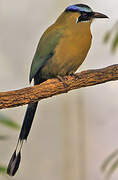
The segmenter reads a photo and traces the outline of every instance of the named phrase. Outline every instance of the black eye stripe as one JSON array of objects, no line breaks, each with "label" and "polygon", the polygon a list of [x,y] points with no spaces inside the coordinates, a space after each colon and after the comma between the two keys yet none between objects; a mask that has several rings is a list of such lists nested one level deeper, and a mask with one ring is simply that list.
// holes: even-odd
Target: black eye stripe
[{"label": "black eye stripe", "polygon": [[88,17],[88,18],[93,16],[95,14],[92,12],[81,12],[81,16],[84,17]]},{"label": "black eye stripe", "polygon": [[85,11],[81,12],[81,14],[79,18],[78,17],[78,22],[86,21],[91,19],[91,18],[94,14],[94,12],[83,12]]}]

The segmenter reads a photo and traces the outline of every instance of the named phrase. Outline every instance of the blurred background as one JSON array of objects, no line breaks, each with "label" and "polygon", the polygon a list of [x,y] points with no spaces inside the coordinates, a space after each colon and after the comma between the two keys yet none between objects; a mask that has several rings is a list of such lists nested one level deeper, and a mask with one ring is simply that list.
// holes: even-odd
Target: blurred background
[{"label": "blurred background", "polygon": [[[18,172],[13,179],[18,180],[34,179],[47,180],[104,180],[104,175],[101,171],[101,166],[107,156],[118,148],[118,83],[117,82],[109,82],[104,84],[72,91],[67,94],[61,95],[44,100],[39,103],[39,107],[37,111],[31,132],[28,139],[23,148],[22,157],[22,161]],[[21,1],[17,0],[0,0],[0,91],[6,91],[30,86],[28,81],[31,62],[38,42],[42,34],[47,27],[52,24],[65,8],[71,4],[84,3],[90,6],[96,11],[102,12],[110,17],[109,21],[105,19],[102,20],[98,19],[93,22],[91,29],[93,36],[92,46],[86,59],[78,71],[96,68],[101,68],[110,65],[118,63],[118,52],[112,53],[111,50],[111,43],[104,44],[103,40],[105,35],[114,25],[118,19],[118,0],[83,0],[79,1],[75,0],[48,0],[44,1],[38,0],[25,0]],[[7,135],[10,137],[6,140],[0,139],[0,164],[7,165],[16,144],[19,131],[15,131],[0,124],[0,134]],[[2,110],[0,112],[1,115],[11,119],[21,125],[24,117],[26,106]],[[116,180],[118,179],[118,168],[112,175],[111,179]],[[12,179],[5,175],[6,176],[0,176],[0,180],[7,179]]]}]

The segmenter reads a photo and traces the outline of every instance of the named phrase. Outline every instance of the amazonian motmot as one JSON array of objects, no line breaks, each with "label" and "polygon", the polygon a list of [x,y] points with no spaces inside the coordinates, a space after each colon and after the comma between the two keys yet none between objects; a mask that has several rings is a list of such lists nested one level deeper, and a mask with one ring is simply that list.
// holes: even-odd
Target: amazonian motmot
[{"label": "amazonian motmot", "polygon": [[[34,78],[34,85],[39,84],[45,81],[50,78],[54,78],[56,77],[63,81],[63,76],[68,75],[74,74],[74,73],[82,63],[85,59],[90,48],[91,44],[92,37],[90,29],[90,26],[94,18],[109,18],[105,15],[94,11],[88,6],[83,4],[75,4],[77,5],[72,5],[66,8],[64,12],[60,15],[54,24],[52,25],[45,31],[40,40],[35,54],[32,63],[30,73],[30,78],[29,76],[30,83]],[[38,103],[38,102],[32,104],[30,103],[27,108],[23,123],[16,148],[12,156],[8,166],[7,173],[12,176],[15,174],[19,166],[20,161],[21,157],[21,151],[24,140],[26,140],[30,131],[33,120]]]}]

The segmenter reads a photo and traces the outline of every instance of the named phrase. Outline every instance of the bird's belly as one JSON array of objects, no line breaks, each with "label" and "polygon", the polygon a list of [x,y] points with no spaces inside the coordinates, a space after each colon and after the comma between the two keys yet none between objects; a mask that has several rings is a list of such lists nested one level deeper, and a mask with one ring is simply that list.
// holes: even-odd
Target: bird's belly
[{"label": "bird's belly", "polygon": [[91,38],[88,38],[88,36],[82,36],[84,37],[74,38],[63,38],[60,42],[58,46],[56,48],[53,56],[47,61],[46,65],[42,68],[41,73],[41,75],[42,77],[47,79],[48,78],[54,77],[58,75],[63,76],[72,73],[74,73],[82,63],[86,57],[91,44]]}]

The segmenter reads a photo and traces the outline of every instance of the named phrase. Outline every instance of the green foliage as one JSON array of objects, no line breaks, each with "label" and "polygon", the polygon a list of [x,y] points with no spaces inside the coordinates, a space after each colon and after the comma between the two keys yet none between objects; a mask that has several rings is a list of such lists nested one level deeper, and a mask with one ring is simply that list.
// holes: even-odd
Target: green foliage
[{"label": "green foliage", "polygon": [[118,31],[115,35],[115,36],[112,43],[112,51],[115,52],[118,47]]},{"label": "green foliage", "polygon": [[0,124],[1,124],[7,127],[18,130],[20,127],[17,123],[10,119],[0,114]]},{"label": "green foliage", "polygon": [[111,36],[111,31],[108,31],[105,35],[104,39],[104,43],[107,43],[109,40]]},{"label": "green foliage", "polygon": [[6,166],[4,166],[0,165],[0,174],[6,174],[7,170]]},{"label": "green foliage", "polygon": [[110,178],[113,173],[118,167],[118,150],[115,151],[109,155],[103,163],[101,169],[104,174],[105,172],[105,175],[106,179]]},{"label": "green foliage", "polygon": [[[19,130],[20,127],[19,124],[18,124],[12,120],[7,117],[4,116],[0,114],[0,124],[5,126],[6,127],[10,128],[14,130]],[[6,174],[7,167],[0,164],[0,175],[2,175]],[[6,140],[10,137],[7,135],[0,135],[0,141],[2,140]]]},{"label": "green foliage", "polygon": [[[101,168],[102,172],[105,174],[105,178],[107,179],[111,177],[111,176],[118,167],[118,150],[115,151],[108,156],[104,161]],[[116,52],[116,51],[118,47],[118,22],[116,22],[114,26],[113,26],[111,30],[108,31],[105,35],[104,39],[104,43],[109,43],[107,42],[111,41],[111,50],[113,53]]]},{"label": "green foliage", "polygon": [[0,141],[4,140],[8,140],[9,138],[9,136],[7,135],[0,135]]},{"label": "green foliage", "polygon": [[118,21],[112,28],[112,29],[108,31],[105,35],[104,39],[104,43],[108,43],[111,39],[111,50],[113,53],[116,52],[116,51],[118,47]]}]

